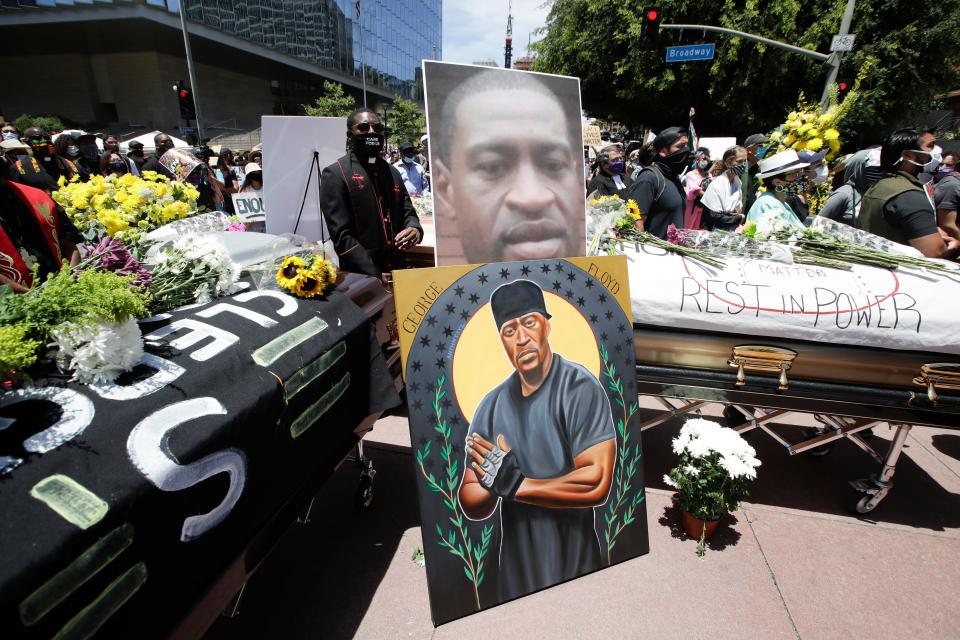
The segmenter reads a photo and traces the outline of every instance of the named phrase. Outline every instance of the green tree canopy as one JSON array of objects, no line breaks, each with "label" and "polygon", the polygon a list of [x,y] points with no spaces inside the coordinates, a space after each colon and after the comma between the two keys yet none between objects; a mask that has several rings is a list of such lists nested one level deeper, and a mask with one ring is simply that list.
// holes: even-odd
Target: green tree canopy
[{"label": "green tree canopy", "polygon": [[418,111],[416,103],[398,96],[394,101],[390,111],[388,124],[391,130],[390,142],[396,145],[406,142],[418,143],[425,124],[425,119],[423,114]]},{"label": "green tree canopy", "polygon": [[35,116],[27,114],[23,114],[14,120],[14,125],[22,135],[25,130],[31,127],[38,127],[48,132],[58,132],[64,129],[65,125],[61,118],[57,116]]},{"label": "green tree canopy", "polygon": [[[592,115],[657,129],[686,123],[689,107],[696,107],[698,132],[702,135],[747,134],[768,131],[781,123],[802,90],[808,99],[820,100],[828,68],[813,59],[738,37],[692,31],[661,30],[659,51],[644,51],[639,48],[642,18],[640,3],[611,3],[605,0],[553,0],[543,39],[536,44],[535,70],[581,77],[582,105]],[[911,124],[928,111],[935,97],[960,85],[960,54],[955,44],[960,22],[957,0],[947,0],[947,5],[900,0],[858,1],[850,31],[856,34],[856,49],[842,58],[841,77],[853,78],[869,55],[877,60],[863,86],[859,102],[844,124],[847,140],[858,134],[874,140],[899,124]],[[831,36],[838,32],[846,0],[659,0],[663,23],[715,25],[752,33],[828,54]],[[667,46],[716,41],[716,58],[711,62],[665,63],[663,47]]]},{"label": "green tree canopy", "polygon": [[333,117],[347,117],[356,107],[356,100],[351,96],[346,94],[342,85],[331,81],[325,81],[323,85],[324,93],[316,99],[313,105],[303,105],[305,115],[310,116]]}]

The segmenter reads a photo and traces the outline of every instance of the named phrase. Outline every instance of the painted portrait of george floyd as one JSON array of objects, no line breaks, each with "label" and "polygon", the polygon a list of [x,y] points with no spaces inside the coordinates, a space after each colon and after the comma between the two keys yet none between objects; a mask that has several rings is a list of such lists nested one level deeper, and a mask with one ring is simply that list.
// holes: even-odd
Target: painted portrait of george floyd
[{"label": "painted portrait of george floyd", "polygon": [[393,272],[428,583],[433,621],[439,624],[570,580],[647,552],[648,542],[630,310],[625,257],[609,256],[453,266]]},{"label": "painted portrait of george floyd", "polygon": [[424,78],[435,223],[437,234],[436,256],[439,267],[443,265],[582,256],[586,250],[580,89],[578,78],[480,66],[424,61]]}]

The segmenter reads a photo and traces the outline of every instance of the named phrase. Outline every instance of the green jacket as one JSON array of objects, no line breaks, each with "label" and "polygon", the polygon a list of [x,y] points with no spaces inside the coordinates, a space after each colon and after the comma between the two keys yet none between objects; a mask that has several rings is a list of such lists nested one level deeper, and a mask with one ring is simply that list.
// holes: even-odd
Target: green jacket
[{"label": "green jacket", "polygon": [[914,177],[905,171],[898,171],[894,174],[884,177],[868,189],[864,194],[859,216],[856,222],[856,227],[882,237],[901,244],[909,245],[909,239],[904,231],[899,227],[889,223],[884,216],[884,209],[888,201],[897,196],[908,191],[914,190],[923,192],[923,185]]}]

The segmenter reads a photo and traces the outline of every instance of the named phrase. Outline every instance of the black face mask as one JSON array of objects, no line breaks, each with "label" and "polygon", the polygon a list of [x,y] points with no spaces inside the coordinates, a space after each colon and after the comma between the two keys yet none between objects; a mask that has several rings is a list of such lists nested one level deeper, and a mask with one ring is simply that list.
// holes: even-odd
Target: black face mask
[{"label": "black face mask", "polygon": [[663,157],[657,159],[658,163],[665,165],[674,175],[680,175],[687,166],[690,153],[689,149],[681,149]]},{"label": "black face mask", "polygon": [[375,157],[379,155],[383,148],[384,138],[383,134],[369,133],[364,134],[353,134],[351,139],[352,147],[358,157],[366,158]]},{"label": "black face mask", "polygon": [[158,157],[162,156],[165,152],[170,150],[174,148],[174,145],[171,143],[161,144],[157,149],[157,153]]}]

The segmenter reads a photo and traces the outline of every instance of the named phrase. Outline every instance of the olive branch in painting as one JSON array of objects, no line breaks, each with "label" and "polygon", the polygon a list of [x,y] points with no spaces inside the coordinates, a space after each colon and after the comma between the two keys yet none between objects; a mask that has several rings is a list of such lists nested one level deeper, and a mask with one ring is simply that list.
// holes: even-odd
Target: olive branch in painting
[{"label": "olive branch in painting", "polygon": [[634,522],[637,507],[643,502],[645,496],[641,477],[638,486],[633,487],[633,481],[638,472],[641,455],[639,442],[630,447],[631,433],[626,429],[631,419],[637,412],[638,406],[636,400],[627,404],[624,395],[624,386],[614,364],[610,361],[609,352],[603,344],[600,351],[603,363],[603,376],[606,380],[608,389],[612,392],[615,402],[622,412],[621,416],[617,418],[616,430],[619,435],[619,444],[614,473],[615,485],[608,499],[608,507],[604,517],[605,524],[604,537],[607,549],[607,564],[612,564],[612,552],[617,538],[625,528]]},{"label": "olive branch in painting", "polygon": [[472,585],[477,610],[481,608],[479,593],[479,588],[484,579],[484,564],[488,553],[493,531],[493,525],[485,525],[482,530],[480,542],[474,543],[460,509],[457,489],[461,481],[459,463],[450,441],[452,429],[443,417],[441,403],[447,393],[444,389],[445,375],[437,377],[433,405],[435,417],[435,431],[442,437],[443,443],[440,452],[446,478],[439,481],[425,466],[431,450],[431,441],[427,441],[416,453],[417,463],[429,489],[441,496],[443,504],[449,512],[448,520],[452,528],[445,531],[439,522],[435,524],[440,546],[461,559],[465,576]]}]

